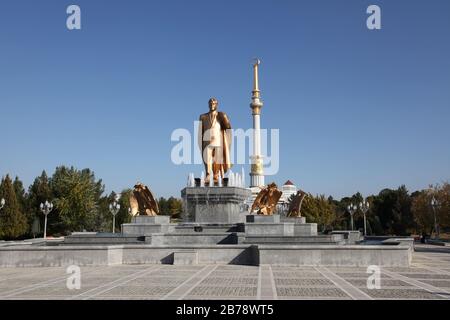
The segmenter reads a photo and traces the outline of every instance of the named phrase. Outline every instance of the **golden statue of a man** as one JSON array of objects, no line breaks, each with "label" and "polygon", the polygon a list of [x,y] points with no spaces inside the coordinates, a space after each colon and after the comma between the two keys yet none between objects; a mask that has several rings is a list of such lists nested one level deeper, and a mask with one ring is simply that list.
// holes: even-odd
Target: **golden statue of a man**
[{"label": "golden statue of a man", "polygon": [[218,185],[219,176],[224,178],[225,174],[232,166],[230,159],[230,151],[232,135],[231,134],[231,125],[227,115],[225,113],[217,111],[218,103],[217,99],[211,98],[209,101],[209,106],[210,112],[200,115],[200,124],[198,134],[198,141],[206,171],[205,185],[209,185],[212,174],[214,180],[214,184]]}]

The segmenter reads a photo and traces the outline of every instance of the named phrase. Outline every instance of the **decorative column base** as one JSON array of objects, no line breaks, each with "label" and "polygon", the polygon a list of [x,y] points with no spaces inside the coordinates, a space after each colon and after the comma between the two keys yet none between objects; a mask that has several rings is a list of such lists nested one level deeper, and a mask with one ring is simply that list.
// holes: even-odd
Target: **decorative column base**
[{"label": "decorative column base", "polygon": [[248,214],[246,206],[251,204],[248,202],[251,196],[251,192],[249,189],[237,187],[186,187],[181,192],[185,207],[183,214],[183,221],[188,222],[219,224],[226,224],[243,223],[245,220],[245,215]]}]

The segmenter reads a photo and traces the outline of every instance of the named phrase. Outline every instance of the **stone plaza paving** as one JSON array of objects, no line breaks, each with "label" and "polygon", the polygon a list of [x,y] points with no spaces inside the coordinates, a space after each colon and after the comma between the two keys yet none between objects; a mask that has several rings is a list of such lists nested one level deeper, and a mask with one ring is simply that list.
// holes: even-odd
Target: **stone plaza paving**
[{"label": "stone plaza paving", "polygon": [[0,268],[0,300],[42,299],[75,300],[98,299],[235,299],[239,300],[252,299],[330,299],[334,300],[341,299],[450,299],[450,250],[438,250],[427,245],[417,245],[416,249],[422,252],[414,252],[412,266],[408,268],[381,268],[381,289],[367,289],[368,272],[366,267],[280,267],[265,265],[259,266],[215,265],[178,266],[170,265],[127,265],[92,267],[81,267],[81,288],[68,290],[66,268],[59,267],[33,268]]}]

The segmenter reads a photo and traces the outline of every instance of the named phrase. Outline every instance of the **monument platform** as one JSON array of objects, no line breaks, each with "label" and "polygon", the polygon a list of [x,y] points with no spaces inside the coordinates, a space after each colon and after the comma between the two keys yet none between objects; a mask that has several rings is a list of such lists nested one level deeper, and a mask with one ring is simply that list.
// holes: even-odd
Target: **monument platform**
[{"label": "monument platform", "polygon": [[63,242],[59,245],[105,245],[128,244],[139,244],[145,242],[145,237],[143,236],[129,235],[117,233],[107,233],[85,232],[75,232],[70,235],[65,237]]},{"label": "monument platform", "polygon": [[206,233],[218,233],[223,232],[221,233],[238,232],[245,232],[245,223],[240,223],[232,224],[226,223],[220,224],[206,223],[184,222],[186,223],[181,223],[174,225],[171,229],[172,231],[180,234],[181,233],[203,232]]},{"label": "monument platform", "polygon": [[292,266],[361,266],[376,265],[384,267],[406,267],[410,266],[413,249],[404,243],[396,245],[308,245],[264,244],[210,245],[206,244],[170,245],[131,244],[115,245],[85,245],[53,246],[31,245],[0,247],[0,267],[41,267],[78,265],[85,266],[118,265],[123,264],[175,264],[181,251],[180,263],[257,265]]},{"label": "monument platform", "polygon": [[330,234],[318,234],[316,223],[306,223],[303,218],[287,218],[276,215],[267,216],[251,214],[244,210],[250,190],[236,187],[189,187],[181,191],[187,207],[184,223],[170,223],[170,216],[135,216],[130,223],[122,224],[122,233],[114,234],[91,233],[76,233],[64,239],[63,243],[50,245],[48,241],[15,245],[0,246],[0,266],[60,266],[73,264],[84,265],[149,264],[173,264],[178,265],[201,264],[234,264],[288,266],[365,266],[369,265],[409,267],[414,247],[407,243],[408,239],[390,239],[374,244],[359,242],[360,233],[352,231],[341,231]]},{"label": "monument platform", "polygon": [[181,195],[186,207],[183,216],[183,221],[188,222],[223,224],[227,224],[241,223],[245,222],[245,215],[247,215],[246,206],[247,202],[251,196],[251,192],[248,188],[234,187],[186,187],[181,191]]},{"label": "monument platform", "polygon": [[246,215],[245,233],[246,237],[253,236],[260,236],[299,237],[313,237],[317,236],[317,223],[305,223],[303,219],[292,218],[288,220],[284,219],[281,219],[280,215],[272,215],[268,216],[260,215]]},{"label": "monument platform", "polygon": [[158,216],[136,216],[132,218],[132,223],[122,224],[122,233],[125,235],[133,235],[148,236],[154,233],[162,233],[169,232],[170,226],[170,216],[165,216],[160,215]]},{"label": "monument platform", "polygon": [[151,244],[155,246],[166,245],[183,245],[194,244],[198,245],[205,244],[203,245],[220,244],[238,244],[239,234],[234,232],[219,233],[197,232],[191,233],[155,233],[151,235]]},{"label": "monument platform", "polygon": [[336,245],[345,244],[344,236],[340,235],[328,235],[306,236],[290,236],[268,235],[263,235],[265,236],[257,235],[244,236],[245,237],[242,243],[247,244],[275,244],[304,245]]}]

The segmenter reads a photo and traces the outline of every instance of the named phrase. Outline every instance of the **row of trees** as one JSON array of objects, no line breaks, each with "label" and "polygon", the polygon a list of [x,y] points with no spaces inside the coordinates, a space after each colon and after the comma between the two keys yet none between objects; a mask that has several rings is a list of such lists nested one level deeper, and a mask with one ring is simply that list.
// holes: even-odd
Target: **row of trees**
[{"label": "row of trees", "polygon": [[[59,166],[49,178],[44,170],[26,190],[17,176],[13,181],[8,175],[2,178],[0,186],[0,199],[4,198],[6,203],[0,214],[0,239],[18,239],[41,235],[44,217],[39,208],[40,204],[48,200],[54,204],[54,209],[48,216],[47,234],[55,236],[64,235],[74,231],[87,231],[112,232],[112,216],[109,210],[109,205],[117,197],[115,192],[104,196],[105,188],[101,180],[96,178],[93,172],[88,169],[78,170],[73,167]],[[440,185],[431,186],[427,189],[410,193],[404,185],[395,190],[385,188],[377,195],[369,196],[370,210],[366,213],[368,234],[383,235],[387,234],[404,235],[424,232],[431,234],[434,230],[434,215],[442,230],[450,227],[450,183],[444,183]],[[364,200],[360,192],[349,197],[344,197],[340,201],[324,195],[308,195],[303,202],[302,214],[310,222],[317,222],[321,231],[332,229],[351,229],[349,214],[346,209],[350,203],[357,204]],[[115,229],[119,230],[122,223],[130,222],[131,218],[128,212],[131,189],[125,189],[120,193],[119,202],[121,208],[115,219]],[[182,201],[173,197],[159,199],[160,214],[178,218],[182,211]],[[359,209],[354,216],[355,229],[363,229],[363,214]],[[431,207],[431,201],[434,196],[439,206]]]},{"label": "row of trees", "polygon": [[[109,204],[113,202],[117,194],[113,192],[108,195],[104,195],[105,188],[101,179],[97,179],[92,171],[88,169],[78,170],[73,167],[60,166],[56,168],[52,176],[48,177],[45,171],[30,185],[27,192],[18,176],[12,181],[8,174],[2,178],[0,186],[0,199],[4,198],[6,204],[0,212],[0,239],[9,240],[40,236],[43,232],[44,216],[40,210],[39,205],[48,200],[54,204],[53,210],[48,216],[47,234],[55,236],[64,235],[74,231],[88,231],[111,232],[112,228],[112,216],[109,210]],[[131,218],[128,212],[131,189],[125,189],[120,193],[119,202],[121,208],[115,218],[116,230],[120,230],[120,224],[130,222]],[[180,199],[172,198],[159,198],[160,214],[169,215],[176,217],[181,213],[182,205]]]},{"label": "row of trees", "polygon": [[[404,185],[396,189],[384,189],[377,195],[372,195],[367,198],[371,209],[366,213],[367,227],[367,233],[375,235],[405,235],[437,232],[434,228],[435,220],[442,230],[450,228],[450,184],[446,183],[435,185],[423,190],[410,193]],[[305,199],[302,206],[302,215],[306,217],[308,221],[318,223],[322,231],[329,229],[350,230],[350,216],[346,209],[350,203],[357,204],[363,202],[363,197],[359,192],[349,197],[345,197],[338,201],[330,197],[309,194]],[[358,209],[353,217],[355,229],[363,229],[364,225],[363,213]],[[437,206],[433,207],[431,203],[434,196],[437,202]]]}]

